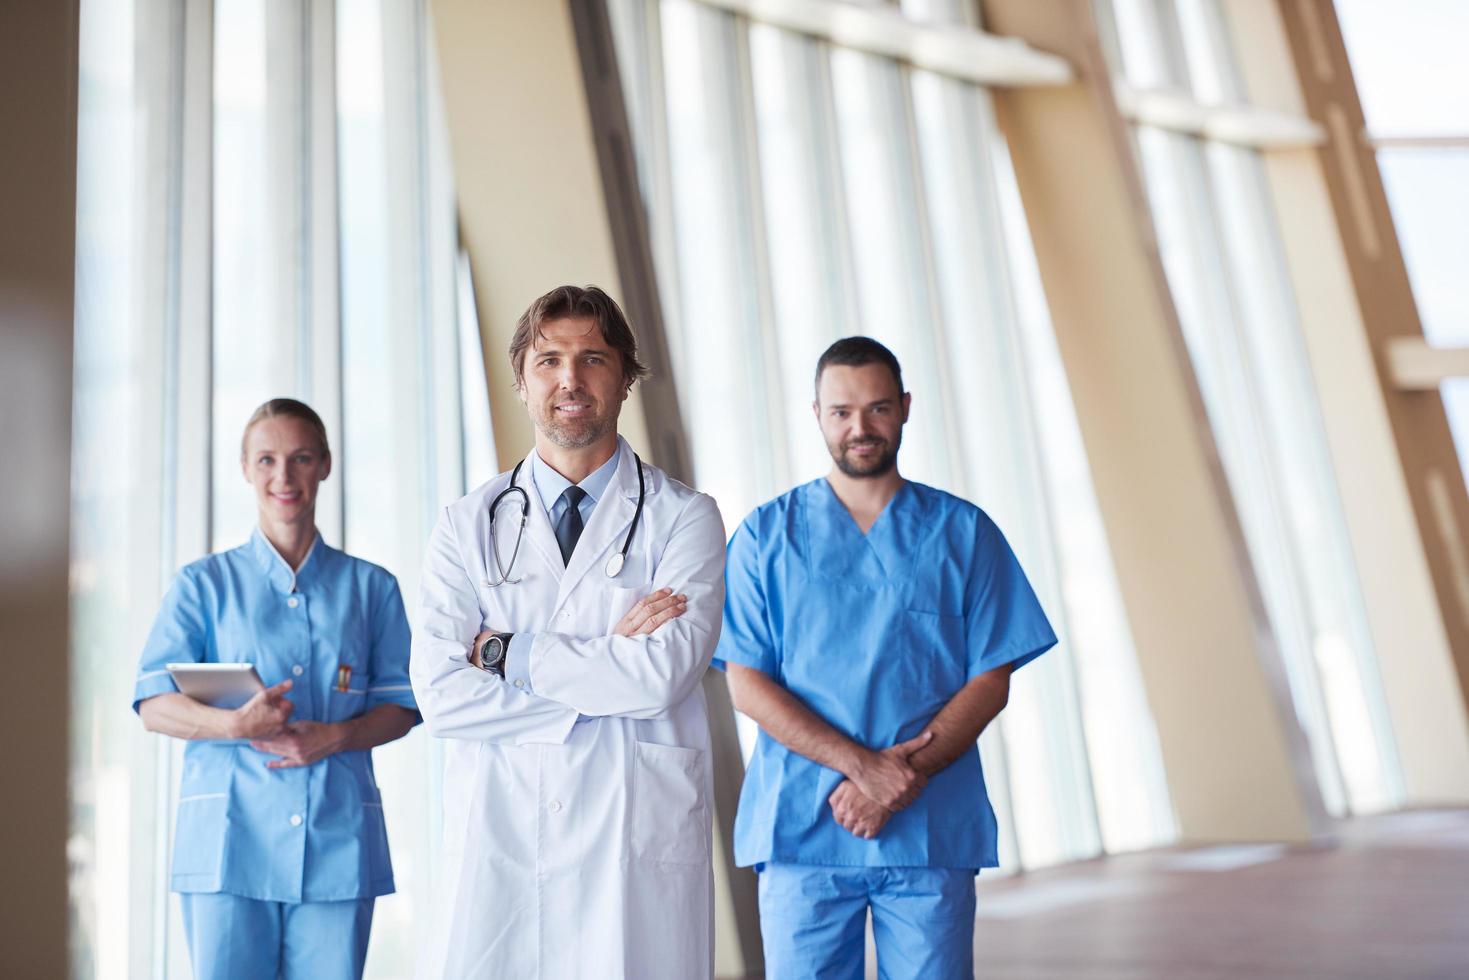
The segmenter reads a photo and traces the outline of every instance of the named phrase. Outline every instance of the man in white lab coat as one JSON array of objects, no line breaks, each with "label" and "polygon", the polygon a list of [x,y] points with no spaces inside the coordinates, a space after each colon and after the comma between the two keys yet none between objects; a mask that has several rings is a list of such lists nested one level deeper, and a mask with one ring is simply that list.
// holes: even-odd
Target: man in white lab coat
[{"label": "man in white lab coat", "polygon": [[420,965],[421,977],[692,979],[712,975],[711,775],[706,707],[701,685],[721,628],[725,534],[715,502],[638,459],[616,428],[620,407],[643,370],[623,312],[602,290],[567,286],[539,298],[520,320],[509,351],[519,391],[535,426],[535,450],[511,473],[503,473],[443,510],[428,546],[411,657],[411,680],[427,729],[445,741],[443,859],[436,929]]}]

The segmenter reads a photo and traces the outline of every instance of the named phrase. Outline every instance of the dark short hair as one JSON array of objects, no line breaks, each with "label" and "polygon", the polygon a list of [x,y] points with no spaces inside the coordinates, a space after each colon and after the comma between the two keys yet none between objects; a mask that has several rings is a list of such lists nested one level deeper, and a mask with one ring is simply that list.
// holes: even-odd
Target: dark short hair
[{"label": "dark short hair", "polygon": [[273,398],[263,403],[251,414],[242,433],[241,452],[242,459],[246,454],[246,445],[249,433],[256,424],[267,419],[286,417],[294,418],[304,422],[317,438],[322,456],[330,457],[330,451],[326,428],[320,416],[305,403],[291,398]]},{"label": "dark short hair", "polygon": [[591,319],[596,322],[606,343],[618,353],[627,386],[647,376],[647,368],[638,360],[636,338],[621,308],[605,291],[594,285],[583,287],[564,285],[555,288],[534,301],[519,319],[508,349],[508,353],[517,386],[522,383],[525,353],[534,341],[543,337],[545,323],[566,319]]},{"label": "dark short hair", "polygon": [[820,379],[826,368],[835,365],[855,367],[875,363],[884,364],[894,376],[900,394],[904,392],[901,370],[898,360],[888,348],[874,339],[864,336],[854,336],[840,339],[829,346],[818,359],[814,381],[818,400]]}]

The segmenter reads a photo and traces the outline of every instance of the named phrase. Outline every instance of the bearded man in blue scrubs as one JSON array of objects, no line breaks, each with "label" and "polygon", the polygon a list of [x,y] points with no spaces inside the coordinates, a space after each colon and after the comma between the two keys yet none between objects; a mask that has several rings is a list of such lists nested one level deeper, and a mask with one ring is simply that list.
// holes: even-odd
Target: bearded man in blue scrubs
[{"label": "bearded man in blue scrubs", "polygon": [[735,860],[757,868],[767,978],[862,978],[866,917],[870,908],[881,978],[973,977],[974,875],[997,864],[995,815],[988,801],[977,746],[978,735],[1007,703],[1011,673],[1056,644],[1056,638],[1004,535],[979,508],[942,491],[901,478],[895,464],[911,402],[894,355],[875,340],[854,336],[834,343],[817,362],[815,413],[833,460],[831,473],[760,506],[745,519],[728,546],[724,626],[715,661],[725,667],[735,707],[759,723],[760,735],[743,784],[736,823]]}]

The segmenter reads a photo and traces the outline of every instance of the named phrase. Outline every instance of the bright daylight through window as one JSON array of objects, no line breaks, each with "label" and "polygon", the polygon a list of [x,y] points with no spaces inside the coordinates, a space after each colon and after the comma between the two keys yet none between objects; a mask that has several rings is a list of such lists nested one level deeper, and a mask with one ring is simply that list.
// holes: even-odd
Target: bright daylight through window
[{"label": "bright daylight through window", "polygon": [[[423,5],[372,0],[296,5],[250,0],[83,0],[81,18],[73,592],[76,672],[71,866],[75,976],[187,976],[185,942],[166,874],[180,759],[176,742],[145,733],[129,707],[137,658],[162,593],[182,563],[244,543],[253,525],[254,499],[239,470],[240,433],[252,408],[271,396],[297,396],[320,410],[335,451],[334,472],[323,486],[317,521],[328,543],[391,569],[411,602],[423,545],[437,507],[488,476],[492,460],[478,323],[457,297],[473,293],[459,259],[453,193]],[[378,903],[368,976],[409,976],[428,899],[437,825],[437,751],[428,737],[416,733],[376,752],[399,892]]]}]

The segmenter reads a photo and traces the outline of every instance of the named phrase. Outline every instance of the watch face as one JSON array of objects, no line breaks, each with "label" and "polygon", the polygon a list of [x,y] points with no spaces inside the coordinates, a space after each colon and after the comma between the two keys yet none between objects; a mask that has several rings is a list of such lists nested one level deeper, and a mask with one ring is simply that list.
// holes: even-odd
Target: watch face
[{"label": "watch face", "polygon": [[482,652],[482,657],[485,667],[490,668],[498,666],[505,659],[505,642],[501,636],[497,635],[487,639]]}]

